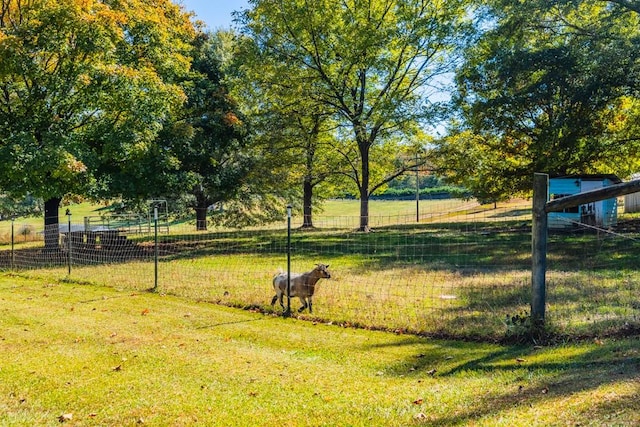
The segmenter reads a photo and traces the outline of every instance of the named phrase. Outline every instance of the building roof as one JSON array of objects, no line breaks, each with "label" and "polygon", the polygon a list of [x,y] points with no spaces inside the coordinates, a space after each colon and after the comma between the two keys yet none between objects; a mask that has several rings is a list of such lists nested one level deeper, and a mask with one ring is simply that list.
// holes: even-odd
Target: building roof
[{"label": "building roof", "polygon": [[622,181],[617,175],[613,174],[575,174],[573,175],[566,175],[550,176],[550,179],[576,179],[587,180],[591,181],[609,179],[615,184],[623,183]]}]

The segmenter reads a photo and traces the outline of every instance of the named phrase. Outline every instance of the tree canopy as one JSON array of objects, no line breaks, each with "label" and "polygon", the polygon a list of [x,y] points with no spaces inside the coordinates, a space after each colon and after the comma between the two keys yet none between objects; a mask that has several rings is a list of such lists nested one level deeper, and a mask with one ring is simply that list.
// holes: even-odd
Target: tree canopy
[{"label": "tree canopy", "polygon": [[[336,121],[347,131],[339,136],[351,141],[353,149],[342,150],[350,156],[355,152],[358,156],[345,159],[352,167],[351,177],[357,185],[361,203],[361,229],[368,229],[368,200],[371,192],[382,183],[371,181],[372,148],[397,139],[402,135],[412,135],[419,123],[429,119],[431,111],[426,107],[429,95],[441,76],[452,69],[452,54],[467,30],[465,1],[355,0],[323,0],[311,2],[304,0],[249,0],[252,7],[241,18],[244,34],[252,39],[262,54],[263,66],[279,71],[272,73],[279,79],[268,83],[295,87],[300,98],[323,106],[331,111]],[[381,175],[384,183],[403,171],[395,169]],[[399,165],[404,168],[413,166]]]},{"label": "tree canopy", "polygon": [[[639,15],[631,10],[629,2],[539,1],[518,2],[492,1],[485,22],[486,30],[475,44],[467,50],[465,64],[457,72],[458,98],[462,121],[450,138],[440,143],[441,165],[449,165],[448,175],[455,181],[466,184],[477,192],[491,193],[495,197],[508,197],[516,192],[528,192],[531,188],[531,178],[534,172],[562,175],[580,173],[616,173],[624,177],[638,169],[639,140],[628,132],[638,124],[638,98],[640,31]],[[447,154],[460,151],[451,145],[468,144],[470,155],[477,158],[476,164],[463,165]],[[479,175],[485,177],[479,182],[471,182]]]},{"label": "tree canopy", "polygon": [[194,199],[192,206],[196,211],[196,224],[198,229],[207,229],[207,210],[211,205],[233,199],[242,186],[244,180],[252,166],[253,161],[246,149],[245,125],[235,101],[230,95],[224,80],[221,57],[225,48],[224,43],[226,34],[218,33],[203,33],[196,37],[191,76],[185,83],[187,100],[177,120],[173,126],[184,130],[178,135],[171,133],[165,136],[164,146],[170,147],[170,151],[179,162],[180,172],[185,175],[183,182],[187,191]]},{"label": "tree canopy", "polygon": [[135,160],[157,133],[161,119],[184,99],[182,90],[176,83],[179,76],[190,68],[189,42],[194,33],[188,15],[170,1],[130,0],[107,1],[1,0],[0,5],[0,187],[13,195],[31,194],[51,202],[47,213],[57,224],[57,208],[60,198],[67,194],[89,194],[102,190],[111,191],[111,177],[127,163]]}]

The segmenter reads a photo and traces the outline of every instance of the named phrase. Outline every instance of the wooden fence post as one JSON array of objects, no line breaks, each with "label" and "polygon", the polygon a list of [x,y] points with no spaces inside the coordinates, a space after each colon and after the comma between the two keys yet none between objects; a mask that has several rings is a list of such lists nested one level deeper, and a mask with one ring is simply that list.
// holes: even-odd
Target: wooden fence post
[{"label": "wooden fence post", "polygon": [[545,317],[546,295],[546,263],[548,223],[545,206],[547,202],[549,179],[548,174],[534,173],[533,198],[533,206],[532,211],[533,215],[532,228],[532,286],[531,317],[534,325],[540,325],[544,324]]}]

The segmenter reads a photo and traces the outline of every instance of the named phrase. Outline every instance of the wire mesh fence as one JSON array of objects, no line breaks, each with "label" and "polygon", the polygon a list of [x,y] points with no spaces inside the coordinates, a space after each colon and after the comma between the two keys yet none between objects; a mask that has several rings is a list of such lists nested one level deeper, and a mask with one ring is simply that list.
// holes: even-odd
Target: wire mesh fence
[{"label": "wire mesh fence", "polygon": [[[329,264],[332,278],[320,280],[315,289],[313,314],[306,311],[297,315],[317,321],[451,337],[495,339],[517,331],[526,318],[531,299],[531,205],[527,200],[487,206],[461,200],[424,203],[417,222],[415,213],[393,212],[378,216],[373,207],[370,224],[374,232],[358,233],[359,216],[314,216],[314,229],[301,229],[301,218],[294,216],[290,235],[291,271],[300,273],[311,270],[318,263]],[[238,230],[218,229],[197,232],[193,223],[175,223],[160,227],[86,227],[86,220],[60,227],[58,245],[54,248],[45,247],[42,231],[18,232],[26,226],[14,221],[11,243],[1,234],[4,243],[0,248],[0,268],[50,280],[66,279],[81,284],[105,285],[133,293],[150,289],[187,298],[280,314],[279,303],[271,307],[273,276],[287,266],[287,226]],[[638,228],[625,228],[622,220],[617,230],[585,229],[577,225],[569,231],[550,234],[548,281],[548,322],[561,333],[579,335],[618,333],[636,326],[640,317],[638,258],[640,254]],[[293,299],[290,305],[294,311],[301,305]]]},{"label": "wire mesh fence", "polygon": [[570,222],[568,230],[551,234],[549,239],[547,284],[548,294],[547,303],[554,322],[561,330],[568,329],[575,335],[612,334],[637,332],[640,319],[640,275],[639,271],[640,241],[640,224],[635,217],[623,217],[615,227],[604,228],[574,221]]}]

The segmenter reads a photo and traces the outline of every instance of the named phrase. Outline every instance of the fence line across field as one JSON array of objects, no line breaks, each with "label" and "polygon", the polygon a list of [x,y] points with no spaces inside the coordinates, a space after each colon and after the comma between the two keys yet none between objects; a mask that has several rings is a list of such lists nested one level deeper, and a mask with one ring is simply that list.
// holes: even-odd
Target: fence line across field
[{"label": "fence line across field", "polygon": [[[165,229],[155,224],[151,229],[127,228],[87,230],[83,218],[76,225],[70,222],[61,230],[60,251],[46,250],[36,235],[32,241],[14,232],[10,245],[0,246],[0,268],[20,270],[22,274],[57,280],[67,277],[77,283],[108,285],[124,291],[141,291],[152,289],[201,301],[280,312],[280,307],[269,306],[273,295],[272,278],[279,270],[303,272],[320,263],[331,264],[331,278],[319,282],[314,299],[314,313],[301,316],[324,321],[351,324],[364,327],[411,331],[435,335],[486,338],[499,337],[518,328],[531,307],[531,201],[487,206],[460,201],[455,204],[433,205],[434,210],[423,214],[417,224],[414,215],[371,216],[371,224],[377,224],[371,233],[357,233],[358,218],[315,216],[315,230],[299,230],[300,218],[292,217],[292,229],[287,226],[233,230],[220,229],[196,232],[194,225],[178,225]],[[577,225],[573,232],[549,235],[547,282],[549,323],[569,334],[607,333],[625,328],[639,320],[640,306],[636,297],[640,288],[640,275],[628,257],[640,254],[637,233],[613,233],[595,232]],[[12,223],[12,229],[21,227]]]}]

